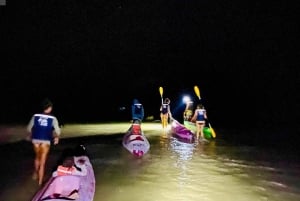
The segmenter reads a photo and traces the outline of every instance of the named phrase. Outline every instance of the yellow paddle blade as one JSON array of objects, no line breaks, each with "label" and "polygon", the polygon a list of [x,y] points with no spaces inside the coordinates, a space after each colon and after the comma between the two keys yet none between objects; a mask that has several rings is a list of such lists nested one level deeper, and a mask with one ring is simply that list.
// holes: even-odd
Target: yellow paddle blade
[{"label": "yellow paddle blade", "polygon": [[216,138],[216,134],[214,130],[211,126],[210,123],[209,125],[211,132],[213,138]]},{"label": "yellow paddle blade", "polygon": [[162,97],[163,94],[163,87],[159,87],[159,92]]},{"label": "yellow paddle blade", "polygon": [[197,85],[195,85],[194,88],[194,90],[198,98],[201,99],[200,95],[200,91]]}]

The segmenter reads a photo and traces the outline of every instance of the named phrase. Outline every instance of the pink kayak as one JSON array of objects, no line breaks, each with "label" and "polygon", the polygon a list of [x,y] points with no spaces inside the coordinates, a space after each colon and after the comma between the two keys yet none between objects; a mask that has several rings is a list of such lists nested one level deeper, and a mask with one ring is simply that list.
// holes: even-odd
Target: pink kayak
[{"label": "pink kayak", "polygon": [[195,137],[194,133],[176,120],[174,119],[172,119],[171,124],[171,132],[173,136],[178,138],[185,139],[191,141],[195,139]]},{"label": "pink kayak", "polygon": [[139,123],[133,123],[128,130],[124,136],[122,141],[123,147],[127,149],[130,153],[137,157],[141,157],[146,154],[149,150],[150,148],[150,144],[143,132],[141,128],[141,124]]},{"label": "pink kayak", "polygon": [[[73,158],[75,159],[75,164],[80,164],[81,166],[83,162],[86,167],[88,173],[84,176],[71,175],[57,176],[52,176],[48,181],[35,195],[32,200],[33,201],[63,201],[69,200],[82,201],[93,201],[95,190],[95,178],[93,168],[88,157],[86,156],[77,156]],[[57,194],[64,195],[68,195],[78,188],[78,194],[72,199],[69,197],[65,197],[61,196],[58,198],[54,198],[53,195]]]}]

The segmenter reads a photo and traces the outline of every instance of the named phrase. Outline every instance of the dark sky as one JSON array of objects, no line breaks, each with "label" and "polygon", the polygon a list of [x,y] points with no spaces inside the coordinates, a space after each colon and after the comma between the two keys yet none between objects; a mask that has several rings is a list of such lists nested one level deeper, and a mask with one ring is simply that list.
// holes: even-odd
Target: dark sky
[{"label": "dark sky", "polygon": [[39,111],[39,104],[44,97],[48,97],[55,103],[54,113],[64,122],[72,121],[87,122],[130,117],[130,112],[126,110],[122,112],[118,111],[119,106],[129,107],[133,98],[138,98],[145,106],[146,114],[158,117],[160,104],[159,85],[164,87],[164,96],[171,98],[171,104],[174,114],[181,116],[181,99],[183,94],[189,93],[195,97],[192,86],[199,85],[201,93],[202,100],[208,111],[211,121],[220,126],[232,126],[241,124],[258,126],[297,125],[299,121],[299,50],[299,21],[297,17],[300,7],[300,3],[292,4],[286,1],[267,2],[243,1],[232,1],[222,2],[218,1],[146,0],[130,1],[100,0],[80,1],[75,0],[31,1],[7,1],[7,6],[0,7],[1,37],[1,94],[2,109],[0,122],[27,122],[32,113]]}]

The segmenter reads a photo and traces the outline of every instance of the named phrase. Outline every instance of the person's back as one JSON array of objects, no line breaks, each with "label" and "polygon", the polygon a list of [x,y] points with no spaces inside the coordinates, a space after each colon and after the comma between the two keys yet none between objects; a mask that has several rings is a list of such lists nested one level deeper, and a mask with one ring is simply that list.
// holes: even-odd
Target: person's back
[{"label": "person's back", "polygon": [[197,137],[198,139],[200,135],[202,137],[200,138],[204,138],[204,136],[203,129],[205,125],[205,121],[207,118],[206,110],[204,108],[202,104],[198,104],[193,116],[192,120],[196,122],[197,132]]},{"label": "person's back", "polygon": [[132,120],[135,121],[133,120],[138,120],[142,121],[144,117],[144,109],[142,104],[136,99],[133,100],[132,109]]},{"label": "person's back", "polygon": [[170,99],[168,98],[166,98],[162,104],[160,108],[160,113],[161,121],[163,129],[167,128],[169,122],[169,118],[171,118],[170,103]]}]

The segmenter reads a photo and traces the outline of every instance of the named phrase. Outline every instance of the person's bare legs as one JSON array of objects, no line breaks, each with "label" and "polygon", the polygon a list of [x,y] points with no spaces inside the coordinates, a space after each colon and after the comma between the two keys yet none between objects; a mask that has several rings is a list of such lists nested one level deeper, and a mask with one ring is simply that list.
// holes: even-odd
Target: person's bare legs
[{"label": "person's bare legs", "polygon": [[161,121],[163,129],[165,129],[166,128],[168,123],[167,120],[168,119],[166,115],[162,114],[161,115],[161,119],[162,123]]},{"label": "person's bare legs", "polygon": [[196,134],[196,138],[199,139],[200,130],[200,126],[197,122],[196,124],[197,130]]},{"label": "person's bare legs", "polygon": [[197,127],[197,139],[198,139],[200,134],[201,138],[204,138],[204,134],[203,131],[204,127],[204,123],[196,123]]},{"label": "person's bare legs", "polygon": [[200,129],[199,127],[200,131],[201,137],[204,138],[204,134],[203,131],[204,127],[204,123],[202,123],[199,125]]},{"label": "person's bare legs", "polygon": [[35,153],[34,166],[34,170],[32,178],[34,179],[38,179],[38,174],[40,163],[40,159],[39,161],[40,155],[40,145],[39,143],[35,143],[34,142],[33,147]]},{"label": "person's bare legs", "polygon": [[34,164],[35,166],[35,174],[39,175],[38,176],[38,184],[41,185],[42,185],[44,176],[45,169],[45,165],[47,158],[49,152],[50,146],[49,144],[44,144],[40,143],[42,144],[34,144],[34,148],[35,154],[36,155]]},{"label": "person's bare legs", "polygon": [[49,144],[41,144],[41,150],[40,159],[39,176],[39,185],[42,185],[44,176],[45,168],[45,166],[47,158],[49,152],[50,146]]}]

